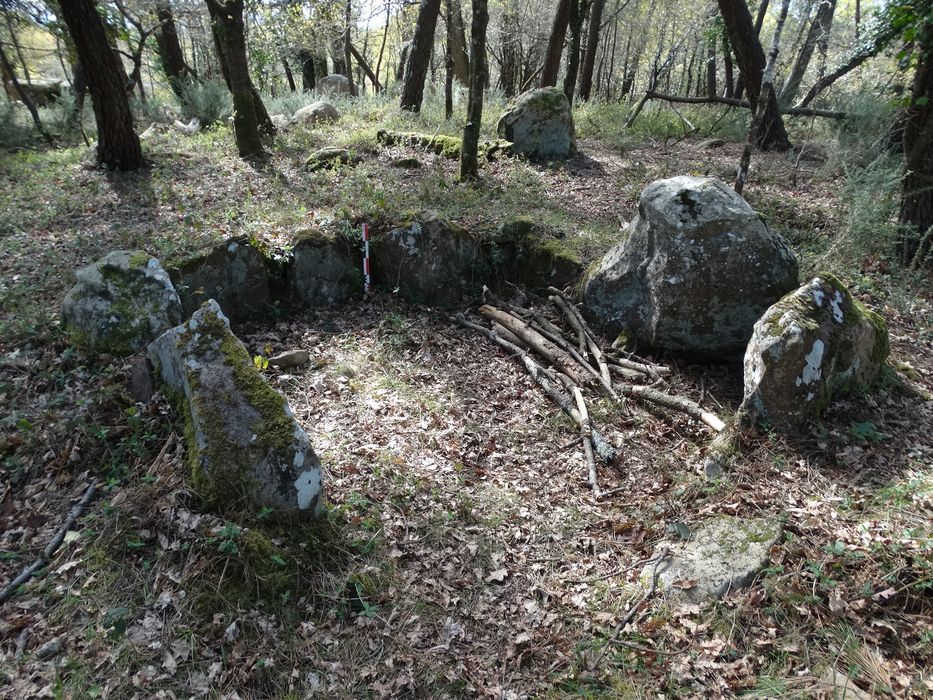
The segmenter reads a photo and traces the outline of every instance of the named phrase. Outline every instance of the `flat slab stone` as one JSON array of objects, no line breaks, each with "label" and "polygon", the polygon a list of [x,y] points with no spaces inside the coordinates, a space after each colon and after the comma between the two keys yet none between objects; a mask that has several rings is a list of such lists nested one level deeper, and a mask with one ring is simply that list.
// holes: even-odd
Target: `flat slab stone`
[{"label": "flat slab stone", "polygon": [[[666,545],[670,550],[670,555],[657,566],[658,581],[657,588],[667,597],[676,601],[697,603],[706,600],[720,598],[730,592],[749,585],[760,571],[768,564],[770,548],[779,541],[782,530],[779,520],[773,517],[746,519],[723,515],[707,521],[694,534],[690,541],[679,544],[662,543],[656,550],[657,555]],[[650,586],[654,567],[653,561],[643,569],[640,579],[645,588]]]}]

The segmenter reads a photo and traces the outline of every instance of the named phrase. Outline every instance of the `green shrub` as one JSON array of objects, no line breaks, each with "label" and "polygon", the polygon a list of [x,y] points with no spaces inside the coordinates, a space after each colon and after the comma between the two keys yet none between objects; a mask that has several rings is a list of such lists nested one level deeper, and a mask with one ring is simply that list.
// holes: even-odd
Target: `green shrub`
[{"label": "green shrub", "polygon": [[218,81],[189,82],[182,87],[181,106],[185,119],[198,118],[203,128],[209,127],[225,120],[232,115],[232,98],[224,83]]}]

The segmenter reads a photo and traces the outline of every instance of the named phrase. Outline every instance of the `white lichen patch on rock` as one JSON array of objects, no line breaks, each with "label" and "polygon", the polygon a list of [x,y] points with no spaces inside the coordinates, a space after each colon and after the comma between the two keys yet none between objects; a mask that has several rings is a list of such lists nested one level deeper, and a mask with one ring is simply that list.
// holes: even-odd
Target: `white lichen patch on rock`
[{"label": "white lichen patch on rock", "polygon": [[643,586],[650,587],[652,574],[657,573],[657,589],[671,600],[697,602],[721,597],[730,592],[749,585],[768,562],[771,547],[779,541],[782,529],[779,520],[771,517],[746,519],[723,515],[713,518],[697,529],[689,542],[677,544],[663,543],[655,549],[655,558],[667,551],[667,555],[656,566],[653,562],[646,565],[639,580]]},{"label": "white lichen patch on rock", "polygon": [[888,336],[884,319],[855,300],[841,282],[829,274],[821,274],[769,308],[757,323],[746,351],[744,367],[745,396],[737,419],[747,423],[760,421],[779,429],[796,430],[815,420],[832,400],[870,387],[878,377],[888,352]]},{"label": "white lichen patch on rock", "polygon": [[284,397],[267,384],[252,361],[245,347],[230,330],[228,321],[214,300],[210,300],[186,323],[168,330],[149,346],[149,357],[180,414],[185,418],[185,436],[194,487],[209,504],[228,506],[244,500],[255,508],[269,507],[282,514],[299,514],[316,518],[321,512],[323,498],[320,463],[305,432],[295,420]]},{"label": "white lichen patch on rock", "polygon": [[182,320],[182,307],[177,293],[169,277],[157,259],[142,251],[113,251],[98,261],[77,271],[77,284],[70,291],[63,302],[62,319],[65,329],[77,343],[94,350],[120,355],[129,355],[142,350],[161,333]]}]

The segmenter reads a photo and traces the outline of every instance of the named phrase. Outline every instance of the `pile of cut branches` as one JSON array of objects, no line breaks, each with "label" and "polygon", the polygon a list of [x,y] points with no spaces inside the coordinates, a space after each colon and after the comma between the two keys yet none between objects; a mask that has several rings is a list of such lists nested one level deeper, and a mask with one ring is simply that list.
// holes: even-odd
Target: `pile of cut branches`
[{"label": "pile of cut branches", "polygon": [[531,377],[560,408],[577,423],[587,463],[589,483],[597,499],[603,496],[597,476],[596,456],[612,467],[616,461],[616,448],[592,422],[587,407],[587,395],[598,391],[624,410],[626,398],[684,413],[702,422],[717,434],[726,429],[723,421],[690,399],[663,391],[670,369],[614,347],[606,348],[588,325],[579,310],[564,293],[553,287],[548,288],[548,300],[561,320],[559,325],[552,322],[539,310],[500,300],[484,286],[484,303],[479,309],[480,315],[490,323],[488,327],[462,316],[453,317],[453,321],[464,327],[477,331],[502,348],[523,365]]}]

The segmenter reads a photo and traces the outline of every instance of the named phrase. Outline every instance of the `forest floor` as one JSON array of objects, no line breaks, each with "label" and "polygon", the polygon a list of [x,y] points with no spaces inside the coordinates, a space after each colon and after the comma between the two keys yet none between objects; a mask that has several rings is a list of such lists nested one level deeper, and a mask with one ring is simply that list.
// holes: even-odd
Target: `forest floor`
[{"label": "forest floor", "polygon": [[[54,320],[76,268],[115,248],[142,247],[164,259],[243,232],[279,246],[303,227],[328,219],[387,223],[413,209],[432,208],[477,230],[491,230],[511,214],[525,214],[561,230],[587,263],[613,245],[648,181],[675,174],[709,174],[729,179],[741,145],[701,150],[695,137],[625,142],[592,134],[580,140],[581,155],[557,167],[506,160],[490,163],[476,188],[455,183],[456,163],[421,153],[421,170],[399,171],[390,161],[412,151],[379,149],[372,137],[384,114],[361,114],[356,128],[290,132],[263,169],[234,159],[228,132],[160,137],[149,145],[153,166],[143,174],[116,175],[84,167],[81,148],[0,158],[0,457],[0,585],[10,580],[40,552],[92,478],[104,478],[102,491],[46,569],[0,610],[0,697],[642,697],[662,695],[792,697],[930,696],[933,660],[933,306],[930,294],[873,253],[841,271],[861,299],[886,316],[892,339],[890,370],[875,394],[834,403],[820,428],[794,441],[774,434],[746,435],[741,458],[721,479],[707,480],[699,465],[712,436],[704,426],[680,414],[627,412],[600,401],[593,416],[622,450],[618,469],[600,468],[600,482],[614,496],[594,499],[576,431],[511,359],[436,311],[404,305],[384,291],[359,306],[277,317],[240,335],[253,353],[302,347],[313,355],[309,368],[268,374],[284,393],[322,458],[329,505],[321,524],[285,530],[256,514],[204,512],[186,484],[183,448],[164,400],[135,405],[126,390],[127,362],[87,354],[69,344]],[[657,597],[612,644],[612,632],[638,594],[637,577],[656,544],[719,514],[776,514],[784,521],[784,539],[753,586],[706,605],[673,605]],[[850,242],[845,173],[821,162],[833,144],[811,143],[812,154],[757,154],[746,196],[801,254],[805,273]],[[673,368],[672,388],[729,418],[742,396],[738,364],[698,365],[658,356]],[[352,145],[365,160],[358,168],[307,174],[300,163],[315,146]]]}]

